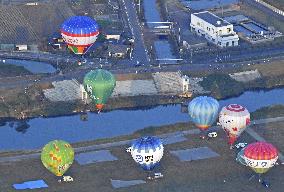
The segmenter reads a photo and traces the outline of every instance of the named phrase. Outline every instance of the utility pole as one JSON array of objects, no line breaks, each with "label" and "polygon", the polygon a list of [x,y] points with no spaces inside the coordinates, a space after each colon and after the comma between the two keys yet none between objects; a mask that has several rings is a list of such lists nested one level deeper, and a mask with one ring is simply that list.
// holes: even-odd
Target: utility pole
[{"label": "utility pole", "polygon": [[179,28],[178,32],[179,31],[178,37],[179,45],[181,43],[180,30],[180,26]]},{"label": "utility pole", "polygon": [[191,48],[191,64],[193,61],[193,50]]},{"label": "utility pole", "polygon": [[141,0],[139,0],[139,5],[138,3],[139,7],[139,15],[141,12]]}]

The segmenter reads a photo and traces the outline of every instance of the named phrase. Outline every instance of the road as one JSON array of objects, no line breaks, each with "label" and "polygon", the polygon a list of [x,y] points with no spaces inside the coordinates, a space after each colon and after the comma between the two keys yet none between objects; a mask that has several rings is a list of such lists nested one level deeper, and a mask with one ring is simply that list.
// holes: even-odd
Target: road
[{"label": "road", "polygon": [[124,10],[124,17],[127,18],[128,24],[131,30],[134,40],[134,47],[132,55],[132,64],[134,65],[138,61],[146,65],[149,65],[150,59],[148,55],[148,52],[145,45],[144,39],[144,35],[142,29],[142,27],[139,21],[134,2],[133,0],[120,0]]},{"label": "road", "polygon": [[[131,64],[129,65],[102,66],[102,68],[108,70],[115,74],[139,73],[152,72],[150,73],[159,72],[175,72],[179,70],[184,71],[210,71],[221,72],[225,70],[236,68],[247,65],[269,64],[268,60],[271,61],[279,61],[284,59],[284,56],[280,56],[275,58],[265,59],[257,59],[252,61],[236,62],[229,63],[211,62],[196,64],[178,64],[166,65],[154,66],[150,67],[145,65],[140,67],[133,67]],[[89,67],[85,67],[90,63],[86,63],[85,66],[81,66],[79,69],[67,72],[62,75],[58,74],[54,74],[44,77],[40,78],[40,83],[49,83],[55,81],[60,81],[68,79],[72,79],[74,78],[81,81],[86,73],[93,69],[101,68],[98,64],[89,65]],[[38,77],[30,76],[24,76],[20,77],[6,78],[0,79],[0,89],[9,89],[13,88],[20,87],[24,88],[39,82],[34,80],[39,78]]]}]

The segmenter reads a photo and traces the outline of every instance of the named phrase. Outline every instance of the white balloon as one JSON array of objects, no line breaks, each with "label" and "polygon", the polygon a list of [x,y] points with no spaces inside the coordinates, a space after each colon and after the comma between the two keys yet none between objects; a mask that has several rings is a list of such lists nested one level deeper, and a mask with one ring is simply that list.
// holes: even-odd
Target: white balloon
[{"label": "white balloon", "polygon": [[144,137],[139,139],[131,146],[131,150],[130,150],[132,158],[138,163],[145,169],[149,170],[153,168],[157,162],[158,163],[160,161],[163,155],[164,148],[161,141],[157,138],[151,137]]},{"label": "white balloon", "polygon": [[250,114],[248,110],[240,105],[236,104],[231,104],[228,106],[223,107],[219,114],[219,123],[224,130],[229,132],[231,134],[236,136],[237,137],[242,133],[250,122]]}]

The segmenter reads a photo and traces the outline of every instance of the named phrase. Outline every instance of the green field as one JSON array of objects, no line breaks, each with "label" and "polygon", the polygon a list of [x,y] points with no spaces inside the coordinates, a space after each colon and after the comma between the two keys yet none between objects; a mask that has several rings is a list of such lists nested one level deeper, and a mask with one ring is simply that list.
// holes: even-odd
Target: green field
[{"label": "green field", "polygon": [[32,73],[23,67],[22,66],[18,66],[6,64],[0,63],[0,77],[8,77],[24,75],[31,75]]}]

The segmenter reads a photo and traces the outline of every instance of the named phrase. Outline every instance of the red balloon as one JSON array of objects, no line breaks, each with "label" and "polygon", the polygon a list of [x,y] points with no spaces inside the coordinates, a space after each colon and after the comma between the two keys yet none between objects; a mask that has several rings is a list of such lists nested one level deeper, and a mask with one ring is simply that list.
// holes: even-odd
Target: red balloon
[{"label": "red balloon", "polygon": [[245,148],[244,152],[244,156],[251,159],[258,160],[270,160],[276,158],[278,155],[278,151],[272,144],[265,142],[257,142],[255,143],[250,144]]}]

